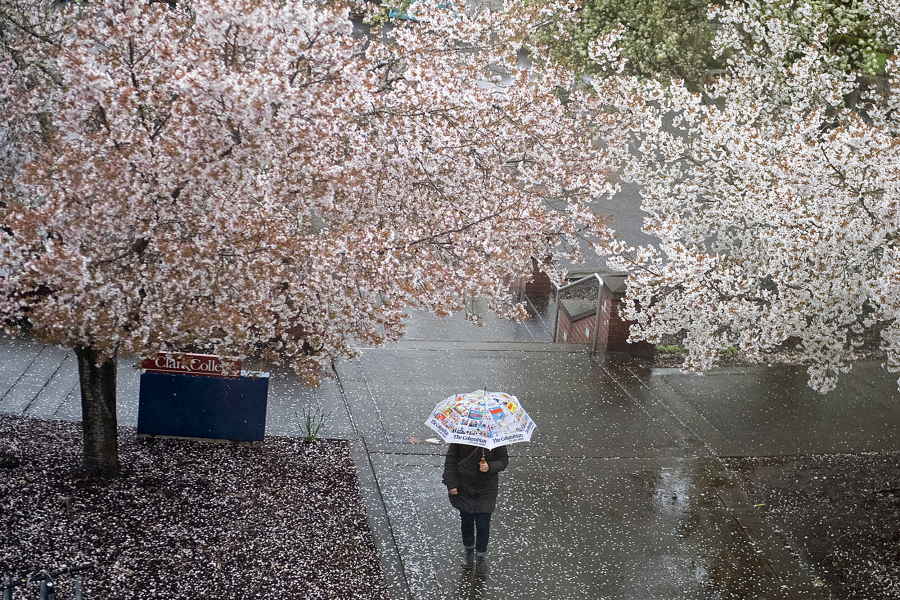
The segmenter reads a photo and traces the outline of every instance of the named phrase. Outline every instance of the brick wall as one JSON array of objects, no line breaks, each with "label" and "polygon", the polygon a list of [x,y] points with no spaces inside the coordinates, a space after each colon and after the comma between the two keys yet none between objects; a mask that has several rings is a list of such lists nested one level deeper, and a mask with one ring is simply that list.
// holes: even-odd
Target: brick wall
[{"label": "brick wall", "polygon": [[549,298],[555,294],[556,289],[549,277],[541,269],[536,259],[532,258],[533,271],[532,272],[532,277],[530,281],[525,282],[524,287],[525,294],[532,298],[540,297]]},{"label": "brick wall", "polygon": [[[588,343],[593,344],[595,324],[597,320],[596,304],[589,310],[582,310],[581,314],[571,315],[565,301],[561,301],[559,309],[559,320],[557,330],[557,341],[564,343]],[[597,350],[605,350],[609,331],[609,313],[611,305],[609,301],[609,292],[605,286],[601,298],[600,322],[597,333]]]},{"label": "brick wall", "polygon": [[624,296],[622,293],[611,293],[609,300],[611,308],[609,314],[608,326],[609,332],[607,348],[611,350],[621,350],[625,348],[629,334],[629,329],[630,323],[625,321],[620,314],[620,310]]},{"label": "brick wall", "polygon": [[[623,320],[620,310],[625,294],[623,290],[614,292],[605,285],[601,294],[601,309],[597,343],[597,350],[601,352],[607,350],[626,352],[634,356],[652,358],[656,348],[651,344],[642,342],[631,344],[627,342],[630,323]],[[511,287],[521,302],[526,294],[531,303],[540,310],[545,309],[549,300],[556,297],[556,289],[550,279],[540,268],[538,261],[532,258],[533,271],[530,281],[523,277],[517,279]],[[559,310],[556,339],[560,343],[585,343],[592,344],[596,310],[592,310],[589,315],[575,315],[576,321],[572,323],[572,316],[563,304]],[[621,290],[621,285],[615,285],[616,290]]]},{"label": "brick wall", "polygon": [[[622,318],[620,311],[624,297],[624,292],[612,292],[605,284],[601,296],[601,307],[597,341],[597,351],[623,351],[635,356],[651,359],[655,351],[654,346],[646,342],[628,343],[629,329],[631,323]],[[557,331],[557,341],[561,343],[593,343],[593,334],[596,314],[595,310],[585,317],[584,313],[572,316],[565,305],[561,303]]]},{"label": "brick wall", "polygon": [[[597,319],[595,314],[585,318],[577,319],[573,324],[572,317],[564,306],[560,309],[557,338],[557,342],[568,343],[593,343],[594,326]],[[603,319],[601,317],[601,328]]]},{"label": "brick wall", "polygon": [[607,349],[615,351],[624,351],[633,356],[648,359],[652,359],[655,354],[655,345],[648,342],[641,341],[632,343],[627,342],[630,325],[634,322],[624,320],[620,312],[624,298],[624,292],[612,294],[611,302],[612,306],[609,321],[609,335]]}]

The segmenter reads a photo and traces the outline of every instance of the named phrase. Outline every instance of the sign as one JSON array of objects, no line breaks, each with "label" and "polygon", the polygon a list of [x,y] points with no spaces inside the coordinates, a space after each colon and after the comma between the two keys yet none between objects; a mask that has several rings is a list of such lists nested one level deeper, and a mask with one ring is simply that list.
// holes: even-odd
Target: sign
[{"label": "sign", "polygon": [[147,358],[142,361],[141,367],[145,372],[154,373],[233,378],[241,377],[241,360],[220,357],[213,355],[170,353],[159,353],[156,358]]}]

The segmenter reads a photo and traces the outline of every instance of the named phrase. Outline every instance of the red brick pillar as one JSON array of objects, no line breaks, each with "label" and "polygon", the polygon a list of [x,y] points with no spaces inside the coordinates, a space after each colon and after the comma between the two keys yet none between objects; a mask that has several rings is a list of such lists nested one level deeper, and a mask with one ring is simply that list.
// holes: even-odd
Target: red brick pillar
[{"label": "red brick pillar", "polygon": [[525,293],[531,298],[539,296],[549,297],[555,293],[555,287],[547,274],[542,271],[536,259],[532,258],[533,271],[531,280],[525,283]]}]

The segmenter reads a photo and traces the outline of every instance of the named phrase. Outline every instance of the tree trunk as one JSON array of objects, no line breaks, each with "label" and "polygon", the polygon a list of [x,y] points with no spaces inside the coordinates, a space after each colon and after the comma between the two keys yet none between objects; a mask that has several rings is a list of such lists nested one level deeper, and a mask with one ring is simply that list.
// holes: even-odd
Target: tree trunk
[{"label": "tree trunk", "polygon": [[75,347],[75,353],[78,361],[82,403],[83,449],[83,466],[87,475],[93,477],[110,477],[119,475],[119,465],[117,435],[116,396],[116,381],[117,365],[115,356],[98,364],[98,352],[90,347]]}]

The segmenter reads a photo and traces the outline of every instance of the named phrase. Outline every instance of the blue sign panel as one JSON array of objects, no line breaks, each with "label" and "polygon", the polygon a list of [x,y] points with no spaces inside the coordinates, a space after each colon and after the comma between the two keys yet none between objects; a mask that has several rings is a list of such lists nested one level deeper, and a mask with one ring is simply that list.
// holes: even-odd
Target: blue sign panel
[{"label": "blue sign panel", "polygon": [[231,378],[145,372],[141,374],[137,434],[239,441],[262,441],[264,437],[268,386],[268,374],[261,376],[243,376]]}]

